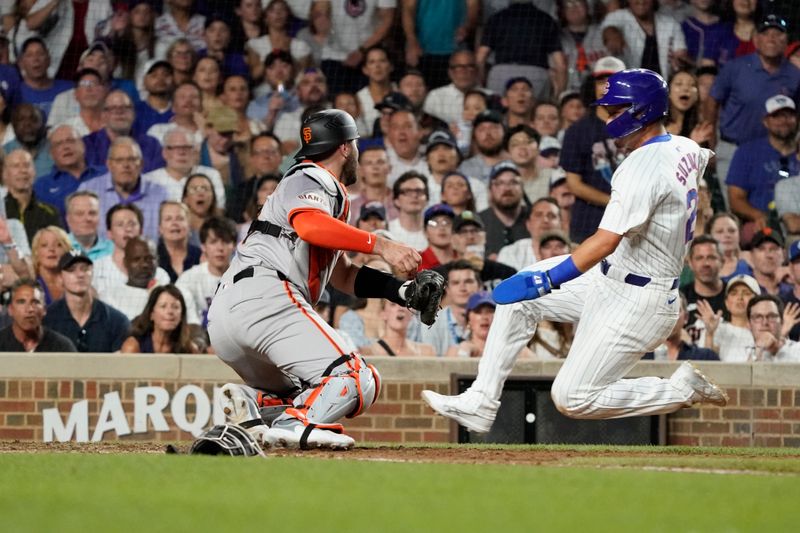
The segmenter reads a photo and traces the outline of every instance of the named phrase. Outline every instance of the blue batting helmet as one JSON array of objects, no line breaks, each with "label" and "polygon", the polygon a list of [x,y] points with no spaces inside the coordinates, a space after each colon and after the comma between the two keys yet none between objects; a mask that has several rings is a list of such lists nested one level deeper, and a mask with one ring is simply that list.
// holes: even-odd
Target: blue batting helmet
[{"label": "blue batting helmet", "polygon": [[610,76],[607,81],[607,92],[592,105],[599,106],[609,106],[628,105],[628,109],[616,118],[607,124],[606,129],[611,138],[618,138],[626,136],[638,131],[645,126],[660,119],[668,114],[669,104],[667,82],[657,73],[647,69],[629,69],[621,71]]}]

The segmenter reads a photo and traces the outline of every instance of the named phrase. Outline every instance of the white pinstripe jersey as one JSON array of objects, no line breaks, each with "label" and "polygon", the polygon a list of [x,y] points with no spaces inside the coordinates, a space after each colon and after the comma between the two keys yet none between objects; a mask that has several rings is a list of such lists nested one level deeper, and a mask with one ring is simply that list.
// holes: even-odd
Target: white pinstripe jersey
[{"label": "white pinstripe jersey", "polygon": [[624,236],[619,246],[608,258],[609,263],[633,273],[656,278],[679,277],[684,264],[684,258],[695,229],[697,202],[697,182],[714,152],[699,147],[694,141],[684,137],[671,135],[668,139],[651,142],[634,150],[619,166],[613,176],[611,197],[599,227]]},{"label": "white pinstripe jersey", "polygon": [[250,235],[237,246],[237,253],[221,281],[229,284],[236,273],[249,266],[264,266],[282,273],[299,289],[310,303],[315,304],[329,281],[333,268],[342,252],[314,246],[296,237],[289,218],[302,211],[316,210],[324,212],[346,223],[349,215],[349,201],[345,189],[335,177],[322,167],[310,163],[290,169],[260,211],[258,219],[281,227],[284,235],[276,237],[257,232]]}]

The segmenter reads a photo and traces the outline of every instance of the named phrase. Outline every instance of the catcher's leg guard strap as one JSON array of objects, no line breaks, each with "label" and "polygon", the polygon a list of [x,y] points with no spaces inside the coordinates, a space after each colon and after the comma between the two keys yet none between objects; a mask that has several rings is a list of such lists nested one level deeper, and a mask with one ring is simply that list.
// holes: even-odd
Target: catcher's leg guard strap
[{"label": "catcher's leg guard strap", "polygon": [[367,363],[358,355],[350,355],[342,362],[330,369],[330,375],[324,377],[319,385],[297,399],[294,406],[285,411],[286,415],[301,421],[306,426],[313,424],[317,427],[341,432],[343,428],[335,422],[343,417],[351,418],[360,414],[375,402],[380,392],[380,377],[376,369]]},{"label": "catcher's leg guard strap", "polygon": [[364,266],[362,266],[359,270],[354,281],[354,295],[360,298],[384,298],[399,305],[406,306],[406,302],[400,295],[400,289],[404,282],[386,273]]}]

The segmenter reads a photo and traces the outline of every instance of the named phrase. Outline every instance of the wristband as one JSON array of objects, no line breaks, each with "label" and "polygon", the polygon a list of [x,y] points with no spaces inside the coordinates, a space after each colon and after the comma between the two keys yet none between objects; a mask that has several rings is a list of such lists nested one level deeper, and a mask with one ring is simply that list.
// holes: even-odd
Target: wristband
[{"label": "wristband", "polygon": [[581,275],[582,273],[576,266],[571,256],[546,272],[551,282],[552,288],[559,288],[561,284],[565,283]]},{"label": "wristband", "polygon": [[17,249],[17,245],[16,243],[12,241],[11,243],[3,243],[2,245],[4,250],[8,251]]}]

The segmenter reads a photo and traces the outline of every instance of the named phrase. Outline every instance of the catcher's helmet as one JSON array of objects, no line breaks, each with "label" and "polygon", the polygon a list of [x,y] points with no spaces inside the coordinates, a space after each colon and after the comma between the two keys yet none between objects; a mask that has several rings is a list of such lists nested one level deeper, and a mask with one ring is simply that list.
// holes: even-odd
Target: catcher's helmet
[{"label": "catcher's helmet", "polygon": [[243,428],[235,425],[226,424],[224,425],[216,425],[198,437],[191,447],[190,454],[245,456],[265,456],[254,437]]},{"label": "catcher's helmet", "polygon": [[322,154],[329,151],[346,142],[359,138],[357,126],[353,118],[345,111],[334,109],[328,109],[314,114],[306,118],[301,127],[300,133],[301,141],[301,147],[295,158],[299,160],[310,156]]},{"label": "catcher's helmet", "polygon": [[657,73],[646,69],[627,69],[611,75],[607,81],[607,92],[592,105],[599,106],[606,106],[629,105],[628,109],[616,118],[607,124],[606,129],[611,138],[620,138],[636,132],[645,126],[660,119],[668,114],[669,105],[668,100],[668,86],[664,79]]}]

